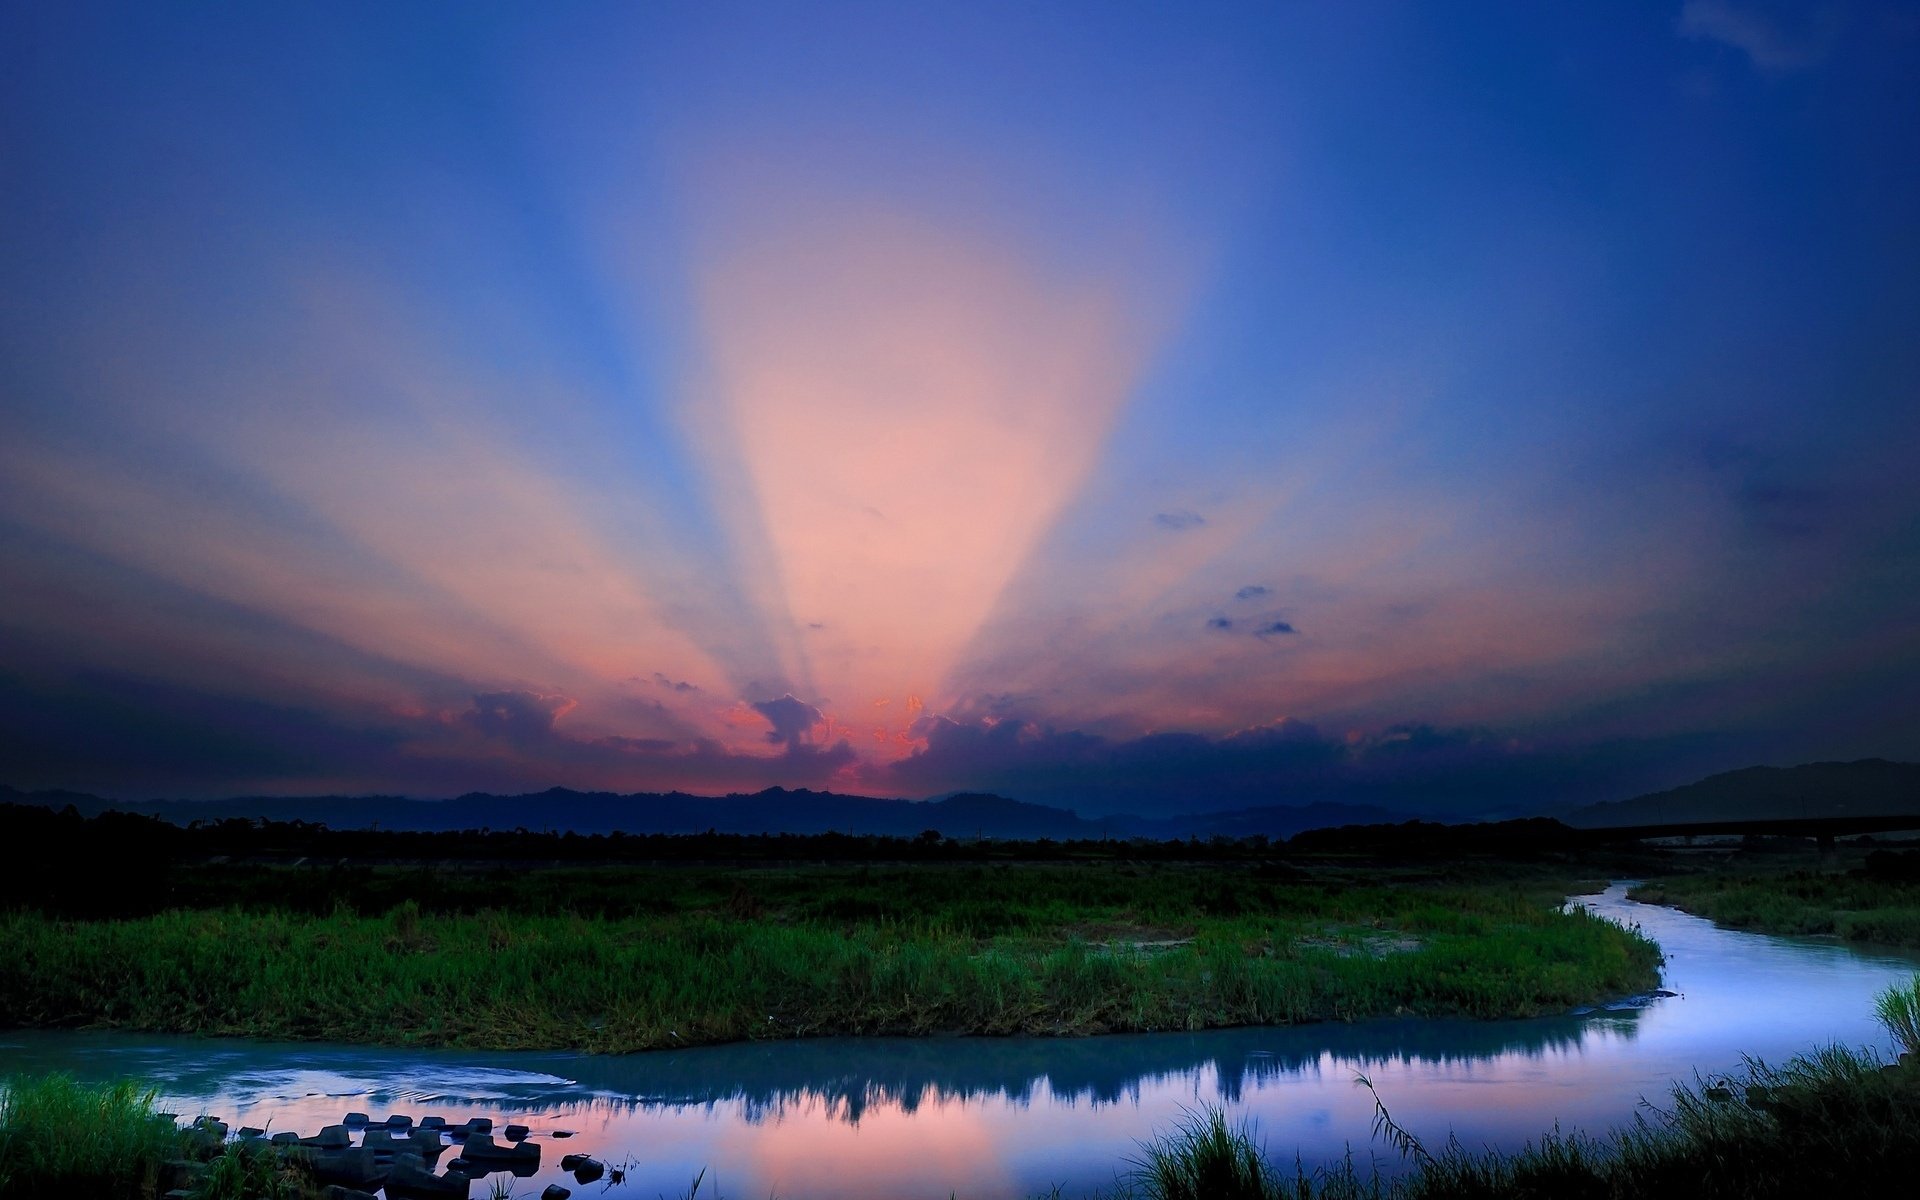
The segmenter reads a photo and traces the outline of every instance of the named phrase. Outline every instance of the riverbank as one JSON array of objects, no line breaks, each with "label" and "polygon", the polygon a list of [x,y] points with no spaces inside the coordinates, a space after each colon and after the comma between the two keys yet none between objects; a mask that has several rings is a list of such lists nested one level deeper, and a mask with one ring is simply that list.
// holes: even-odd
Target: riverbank
[{"label": "riverbank", "polygon": [[1819,858],[1804,853],[1753,857],[1697,873],[1669,875],[1634,886],[1628,894],[1637,901],[1675,907],[1728,927],[1781,935],[1830,936],[1854,943],[1920,949],[1920,852],[1855,851]]},{"label": "riverbank", "polygon": [[[1091,863],[617,871],[527,871],[463,877],[439,889],[374,871],[337,879],[318,869],[253,867],[234,874],[234,902],[126,918],[72,919],[26,909],[0,916],[10,969],[0,975],[0,1007],[17,1026],[115,1028],[160,1032],[507,1049],[573,1049],[613,1053],[734,1040],[842,1034],[1084,1034],[1348,1020],[1391,1014],[1498,1018],[1541,1014],[1648,990],[1658,983],[1659,948],[1640,934],[1557,903],[1577,882],[1536,870],[1475,882],[1244,865]],[[375,913],[355,900],[400,889],[417,897]],[[220,869],[211,866],[197,887],[218,895]]]}]

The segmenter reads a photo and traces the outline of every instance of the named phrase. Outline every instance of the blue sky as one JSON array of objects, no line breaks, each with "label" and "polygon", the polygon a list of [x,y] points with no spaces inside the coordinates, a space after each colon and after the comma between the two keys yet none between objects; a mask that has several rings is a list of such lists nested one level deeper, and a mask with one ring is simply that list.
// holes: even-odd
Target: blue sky
[{"label": "blue sky", "polygon": [[756,5],[168,7],[6,6],[0,28],[0,781],[131,795],[548,787],[725,791],[777,783],[906,796],[982,787],[1107,812],[1363,797],[1425,812],[1500,810],[1619,795],[1746,763],[1917,754],[1920,281],[1920,9],[1905,3],[1672,2],[1637,5]]}]

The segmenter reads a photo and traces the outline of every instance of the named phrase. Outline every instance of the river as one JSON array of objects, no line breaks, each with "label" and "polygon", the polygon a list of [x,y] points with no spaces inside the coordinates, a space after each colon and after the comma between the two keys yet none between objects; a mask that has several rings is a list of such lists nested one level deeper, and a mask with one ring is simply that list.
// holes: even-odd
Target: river
[{"label": "river", "polygon": [[1253,1122],[1275,1160],[1316,1165],[1347,1154],[1397,1172],[1395,1155],[1369,1140],[1373,1099],[1354,1079],[1366,1072],[1398,1122],[1435,1146],[1451,1133],[1470,1146],[1515,1147],[1554,1125],[1598,1131],[1630,1120],[1643,1101],[1662,1102],[1672,1081],[1738,1068],[1744,1053],[1774,1060],[1830,1042],[1888,1050],[1887,1038],[1870,1016],[1873,995],[1920,968],[1915,956],[1719,929],[1701,918],[1628,901],[1622,883],[1584,901],[1601,914],[1642,927],[1668,954],[1664,985],[1680,995],[1596,1013],[1499,1022],[1409,1020],[1072,1039],[840,1039],[744,1044],[627,1056],[417,1050],[66,1032],[0,1033],[0,1073],[65,1070],[85,1079],[144,1078],[160,1087],[167,1109],[307,1134],[353,1110],[525,1122],[545,1146],[540,1174],[514,1183],[516,1196],[536,1196],[547,1182],[574,1183],[557,1168],[560,1154],[579,1150],[626,1169],[624,1184],[576,1187],[576,1195],[681,1196],[704,1168],[700,1198],[1025,1197],[1061,1186],[1068,1197],[1110,1184],[1142,1140],[1208,1103]]}]

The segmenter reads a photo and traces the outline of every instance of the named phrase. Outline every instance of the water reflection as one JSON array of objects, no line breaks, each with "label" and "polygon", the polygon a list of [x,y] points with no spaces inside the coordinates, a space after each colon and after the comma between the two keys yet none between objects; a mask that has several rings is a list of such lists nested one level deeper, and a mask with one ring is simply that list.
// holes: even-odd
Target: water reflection
[{"label": "water reflection", "polygon": [[[1369,1073],[1401,1123],[1433,1143],[1455,1134],[1468,1145],[1516,1146],[1557,1122],[1596,1130],[1630,1119],[1642,1095],[1660,1098],[1672,1080],[1735,1067],[1745,1051],[1776,1059],[1827,1041],[1878,1042],[1868,1009],[1874,992],[1915,969],[1912,957],[1858,954],[1835,945],[1723,931],[1683,914],[1628,904],[1617,887],[1593,904],[1602,914],[1638,920],[1669,952],[1668,985],[1684,994],[1641,1010],[1504,1022],[1410,1020],[1077,1039],[845,1039],[736,1045],[622,1057],[410,1051],[84,1034],[16,1033],[0,1038],[0,1071],[66,1069],[89,1079],[132,1075],[154,1080],[182,1111],[210,1110],[237,1121],[308,1132],[351,1108],[527,1122],[541,1140],[564,1128],[579,1137],[547,1148],[549,1165],[566,1147],[632,1165],[624,1195],[682,1194],[698,1169],[729,1196],[1026,1196],[1062,1183],[1070,1194],[1109,1183],[1140,1140],[1200,1103],[1221,1103],[1256,1122],[1274,1154],[1312,1166],[1353,1151],[1367,1162],[1372,1098],[1352,1082],[1357,1071]],[[535,1183],[565,1181],[550,1165]]]}]

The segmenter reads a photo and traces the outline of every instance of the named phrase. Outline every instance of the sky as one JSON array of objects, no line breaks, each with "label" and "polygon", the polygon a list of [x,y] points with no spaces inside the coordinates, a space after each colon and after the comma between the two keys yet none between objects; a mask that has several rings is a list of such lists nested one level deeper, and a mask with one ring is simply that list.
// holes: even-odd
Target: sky
[{"label": "sky", "polygon": [[1515,812],[1627,795],[1747,764],[1920,754],[1920,6],[1910,1],[1398,4],[0,5],[0,783],[129,797],[577,788],[718,793],[782,785],[901,797],[988,790],[1097,815],[1362,799],[1424,814]]}]

